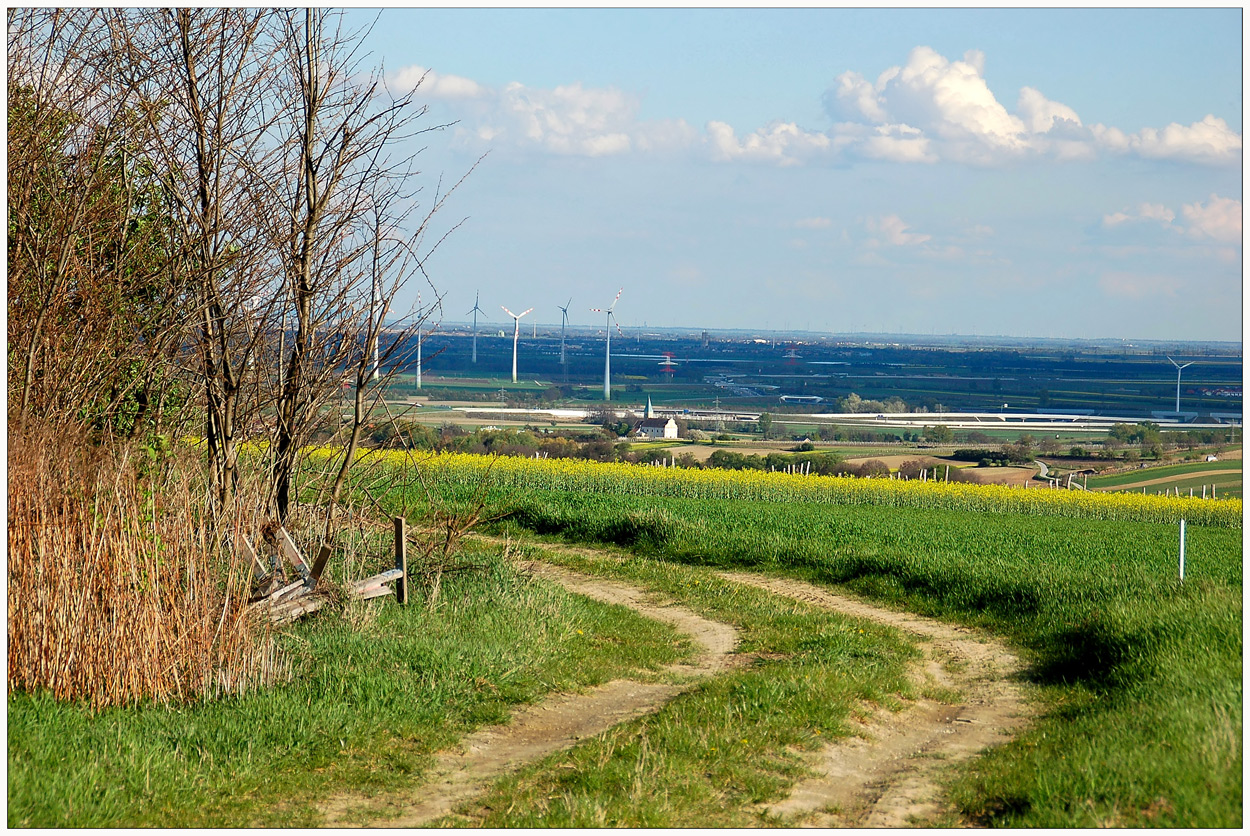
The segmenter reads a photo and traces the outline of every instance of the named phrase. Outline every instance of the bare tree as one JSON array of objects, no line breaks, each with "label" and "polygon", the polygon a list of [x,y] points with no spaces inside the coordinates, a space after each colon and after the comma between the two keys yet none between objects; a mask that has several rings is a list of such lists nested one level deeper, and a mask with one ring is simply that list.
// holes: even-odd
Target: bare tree
[{"label": "bare tree", "polygon": [[241,9],[163,9],[135,14],[131,45],[141,62],[146,58],[150,83],[143,109],[154,139],[151,153],[162,175],[170,212],[172,246],[168,267],[173,280],[187,282],[196,319],[188,370],[203,393],[205,438],[218,504],[229,500],[237,481],[240,431],[259,407],[255,387],[248,384],[262,331],[254,324],[255,303],[266,297],[266,241],[257,219],[257,207],[273,149],[265,145],[275,114],[268,101],[276,70],[269,28],[273,12]]},{"label": "bare tree", "polygon": [[277,422],[272,475],[274,508],[280,521],[289,513],[300,450],[321,413],[346,383],[354,388],[353,410],[343,459],[331,492],[338,497],[367,413],[366,393],[379,391],[374,370],[388,364],[392,374],[413,348],[410,337],[416,323],[412,315],[397,317],[386,330],[387,345],[377,354],[388,312],[401,290],[416,277],[430,286],[420,249],[429,221],[446,195],[435,195],[429,211],[418,219],[416,196],[411,187],[415,159],[397,150],[407,138],[442,126],[417,129],[416,122],[426,111],[414,105],[410,94],[392,96],[377,73],[361,74],[358,57],[360,34],[343,32],[340,14],[321,9],[282,12],[282,48],[290,94],[285,110],[291,128],[284,147],[282,221],[286,228],[281,267],[292,324],[291,343],[280,360],[283,375],[276,401]]}]

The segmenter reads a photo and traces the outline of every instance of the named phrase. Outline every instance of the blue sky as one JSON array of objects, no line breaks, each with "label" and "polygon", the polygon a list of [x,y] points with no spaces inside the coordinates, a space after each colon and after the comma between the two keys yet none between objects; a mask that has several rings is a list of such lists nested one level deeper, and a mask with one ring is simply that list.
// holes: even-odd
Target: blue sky
[{"label": "blue sky", "polygon": [[[462,320],[478,289],[489,315],[534,306],[538,322],[559,322],[558,306],[571,296],[570,321],[587,326],[623,285],[618,311],[623,326],[671,326],[1143,339],[1241,339],[1242,11],[1215,9],[870,10],[866,9],[385,9],[365,43],[395,89],[416,90],[429,124],[455,120],[454,127],[422,137],[421,167],[428,183],[457,179],[482,153],[490,153],[438,217],[443,226],[467,218],[429,263],[449,320]],[[352,24],[371,21],[374,11],[349,11]]]}]

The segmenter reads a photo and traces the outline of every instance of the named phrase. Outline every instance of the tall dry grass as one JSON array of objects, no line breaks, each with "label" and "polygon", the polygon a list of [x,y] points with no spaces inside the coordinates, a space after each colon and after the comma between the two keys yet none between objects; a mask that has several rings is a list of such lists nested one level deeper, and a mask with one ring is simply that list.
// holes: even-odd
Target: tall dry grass
[{"label": "tall dry grass", "polygon": [[61,699],[86,701],[97,708],[150,700],[169,702],[240,691],[276,677],[280,668],[269,628],[247,612],[248,580],[246,564],[228,558],[221,536],[258,530],[257,510],[264,504],[243,499],[213,527],[206,512],[207,487],[195,462],[152,464],[141,447],[97,447],[75,444],[50,432],[10,435],[8,447],[8,688],[47,691]]}]

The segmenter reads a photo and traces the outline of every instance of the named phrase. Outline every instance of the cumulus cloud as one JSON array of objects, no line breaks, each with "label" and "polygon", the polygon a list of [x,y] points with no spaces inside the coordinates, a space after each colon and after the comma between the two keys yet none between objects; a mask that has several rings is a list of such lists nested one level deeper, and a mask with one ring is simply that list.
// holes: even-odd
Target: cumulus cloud
[{"label": "cumulus cloud", "polygon": [[874,236],[868,240],[867,245],[871,247],[878,247],[882,245],[897,246],[917,246],[930,241],[932,236],[925,234],[909,232],[909,226],[897,215],[892,214],[879,217],[871,217],[866,220],[865,224],[869,232]]},{"label": "cumulus cloud", "polygon": [[1020,90],[1013,113],[1000,103],[984,79],[985,55],[971,50],[958,60],[950,60],[925,45],[912,50],[904,64],[885,69],[873,83],[854,70],[841,73],[823,96],[825,109],[835,124],[830,133],[834,147],[856,156],[899,162],[955,161],[976,164],[996,164],[1028,156],[1067,160],[1085,160],[1105,152],[1207,164],[1233,164],[1240,160],[1241,136],[1213,114],[1189,126],[1173,123],[1162,129],[1145,128],[1135,134],[1100,124],[1086,126],[1073,108],[1047,98],[1040,90],[1026,86]]},{"label": "cumulus cloud", "polygon": [[953,60],[924,45],[913,48],[902,64],[888,68],[871,81],[852,69],[838,75],[822,99],[832,123],[823,131],[780,119],[747,133],[722,120],[709,121],[701,131],[682,120],[640,120],[641,97],[615,88],[589,88],[577,82],[545,90],[514,82],[497,89],[414,65],[391,75],[391,83],[456,107],[459,135],[496,144],[540,149],[551,153],[594,157],[630,153],[700,153],[715,161],[790,166],[860,159],[899,163],[959,162],[976,165],[995,165],[1022,159],[1085,160],[1101,154],[1133,155],[1151,159],[1226,165],[1240,161],[1241,136],[1213,114],[1189,126],[1174,124],[1130,133],[1109,125],[1084,123],[1074,109],[1027,85],[1019,91],[1013,111],[1001,103],[985,80],[986,55],[972,50]]},{"label": "cumulus cloud", "polygon": [[1206,204],[1201,203],[1187,204],[1182,207],[1182,214],[1188,224],[1188,232],[1191,237],[1225,243],[1238,244],[1242,239],[1242,206],[1239,200],[1224,198],[1212,194]]},{"label": "cumulus cloud", "polygon": [[1146,128],[1130,139],[1130,147],[1137,151],[1141,156],[1160,159],[1178,159],[1204,163],[1230,163],[1239,161],[1242,143],[1241,136],[1230,129],[1225,121],[1212,115],[1207,115],[1204,119],[1189,126],[1172,123],[1161,130]]},{"label": "cumulus cloud", "polygon": [[470,79],[455,75],[441,74],[417,65],[411,65],[392,74],[389,80],[390,84],[403,90],[419,89],[422,96],[438,99],[472,99],[484,96],[487,92],[485,88]]},{"label": "cumulus cloud", "polygon": [[713,159],[720,161],[736,161],[769,162],[784,166],[791,166],[821,155],[830,150],[832,146],[830,138],[822,133],[805,130],[793,123],[775,122],[740,139],[736,135],[732,127],[725,122],[713,121],[707,124],[708,143]]},{"label": "cumulus cloud", "polygon": [[1212,194],[1205,203],[1200,201],[1182,206],[1179,214],[1180,222],[1176,211],[1162,204],[1144,202],[1134,209],[1127,209],[1104,215],[1101,225],[1104,230],[1120,230],[1145,226],[1153,228],[1159,227],[1177,234],[1182,234],[1196,243],[1214,243],[1226,245],[1239,245],[1242,239],[1242,206],[1241,201]]},{"label": "cumulus cloud", "polygon": [[1126,210],[1104,215],[1102,222],[1104,228],[1110,229],[1144,221],[1152,221],[1160,223],[1165,227],[1170,227],[1176,216],[1174,212],[1161,204],[1142,203],[1136,210]]},{"label": "cumulus cloud", "polygon": [[[850,71],[841,74],[823,99],[832,118],[874,126],[875,132],[864,136],[858,150],[866,156],[903,161],[933,161],[936,157],[986,163],[1004,155],[1015,155],[1027,149],[1025,123],[998,102],[982,76],[985,57],[979,52],[966,53],[962,60],[950,61],[926,45],[913,49],[904,65],[888,68],[871,85],[858,73]],[[840,126],[845,133],[849,125]]]}]

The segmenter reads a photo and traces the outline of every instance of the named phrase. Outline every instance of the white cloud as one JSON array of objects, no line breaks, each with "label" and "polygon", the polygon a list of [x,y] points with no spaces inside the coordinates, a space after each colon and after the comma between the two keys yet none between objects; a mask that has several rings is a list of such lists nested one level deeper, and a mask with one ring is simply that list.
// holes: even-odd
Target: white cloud
[{"label": "white cloud", "polygon": [[909,226],[897,215],[892,214],[877,218],[871,217],[866,220],[865,224],[869,232],[876,236],[867,242],[867,246],[876,247],[883,243],[892,246],[916,246],[930,241],[932,236],[925,234],[908,232]]},{"label": "white cloud", "polygon": [[1177,223],[1177,212],[1163,204],[1142,203],[1136,209],[1124,210],[1104,215],[1101,226],[1105,229],[1123,229],[1144,224],[1156,225],[1176,233],[1183,233],[1198,243],[1215,243],[1229,245],[1240,245],[1242,238],[1242,206],[1241,201],[1212,194],[1206,203],[1198,202],[1182,205],[1180,214],[1184,223]]},{"label": "white cloud", "polygon": [[1086,127],[1075,110],[1026,85],[1020,90],[1014,114],[1000,103],[984,79],[985,55],[972,50],[960,60],[948,60],[927,45],[913,48],[904,64],[884,70],[873,84],[852,70],[839,75],[822,99],[835,124],[831,133],[835,147],[854,155],[898,162],[954,161],[975,164],[997,164],[1028,156],[1044,156],[1059,160],[1089,160],[1101,151],[1206,164],[1231,164],[1240,161],[1241,136],[1213,114],[1189,126],[1173,123],[1162,129],[1146,128],[1133,135],[1099,123]]},{"label": "white cloud", "polygon": [[1213,240],[1222,243],[1240,243],[1242,239],[1242,206],[1240,201],[1212,194],[1207,204],[1197,203],[1184,205],[1181,211],[1189,226],[1188,232],[1191,237]]},{"label": "white cloud", "polygon": [[877,129],[874,135],[865,135],[856,149],[866,156],[897,161],[934,161],[937,157],[972,162],[989,162],[1003,155],[1014,155],[1026,149],[1024,121],[1008,112],[996,99],[983,78],[984,56],[978,52],[967,53],[963,60],[949,61],[927,45],[913,48],[905,64],[885,70],[871,86],[857,72],[842,73],[825,96],[825,105],[834,118],[862,119]]},{"label": "white cloud", "polygon": [[707,124],[708,140],[713,159],[720,161],[741,160],[755,162],[770,162],[784,166],[794,165],[829,152],[833,146],[828,135],[803,129],[793,123],[776,122],[745,136],[740,141],[731,126],[724,122],[714,121]]},{"label": "white cloud", "polygon": [[1021,89],[1017,105],[1017,112],[1030,132],[1040,134],[1049,132],[1057,121],[1070,123],[1076,126],[1082,125],[1075,111],[1065,105],[1049,100],[1037,90],[1027,86]]},{"label": "white cloud", "polygon": [[995,165],[1022,159],[1088,160],[1103,152],[1205,164],[1231,164],[1240,160],[1241,136],[1213,114],[1189,126],[1173,123],[1161,129],[1146,128],[1134,134],[1101,124],[1085,125],[1074,109],[1029,86],[1020,89],[1013,114],[997,99],[984,77],[986,57],[975,50],[954,61],[923,45],[913,48],[903,64],[886,69],[872,83],[855,71],[842,72],[823,96],[825,108],[834,121],[828,131],[814,130],[783,119],[743,134],[721,119],[709,121],[701,132],[682,119],[642,121],[640,96],[614,88],[591,88],[578,82],[549,89],[533,88],[516,82],[494,89],[464,77],[442,74],[414,65],[390,75],[391,83],[455,107],[459,136],[499,145],[535,148],[558,154],[596,157],[629,153],[658,154],[695,151],[721,162],[746,162],[790,166],[856,158],[899,163],[959,162],[976,165]]},{"label": "white cloud", "polygon": [[1171,226],[1176,216],[1174,212],[1161,204],[1142,203],[1135,211],[1131,210],[1116,212],[1104,216],[1102,220],[1103,227],[1109,229],[1143,221],[1156,221],[1160,223],[1166,228]]},{"label": "white cloud", "polygon": [[1225,120],[1209,115],[1201,121],[1186,127],[1173,122],[1162,130],[1144,129],[1136,136],[1133,145],[1143,157],[1188,160],[1194,162],[1227,163],[1239,161],[1242,143],[1240,135],[1230,130]]},{"label": "white cloud", "polygon": [[487,94],[487,89],[470,79],[459,76],[441,74],[417,65],[413,65],[401,69],[390,76],[389,83],[403,90],[419,89],[420,95],[424,97],[453,100],[458,99],[472,99],[481,97]]}]

